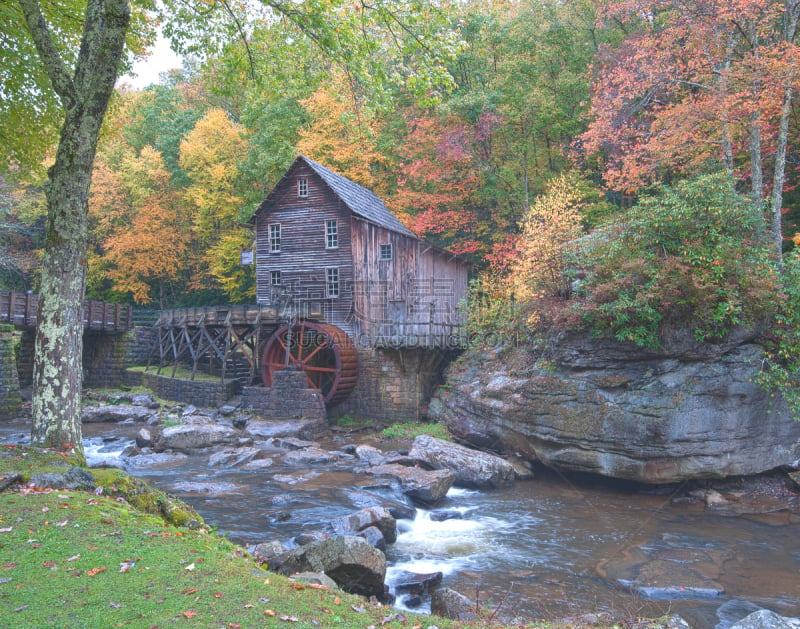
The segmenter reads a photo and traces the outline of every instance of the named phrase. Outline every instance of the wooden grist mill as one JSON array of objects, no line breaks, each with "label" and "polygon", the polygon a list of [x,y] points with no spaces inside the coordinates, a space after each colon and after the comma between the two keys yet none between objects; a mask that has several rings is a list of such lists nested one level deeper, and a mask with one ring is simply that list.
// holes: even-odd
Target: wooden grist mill
[{"label": "wooden grist mill", "polygon": [[193,372],[199,368],[240,380],[244,386],[243,403],[258,411],[263,405],[265,391],[275,386],[276,375],[283,371],[303,371],[306,385],[320,393],[328,409],[374,416],[418,417],[447,359],[461,348],[463,316],[458,306],[466,294],[469,266],[466,260],[420,239],[404,226],[374,193],[310,159],[299,156],[255,212],[250,222],[255,231],[256,297],[258,305],[179,310],[163,313],[157,324],[159,369],[168,364],[189,363]]}]

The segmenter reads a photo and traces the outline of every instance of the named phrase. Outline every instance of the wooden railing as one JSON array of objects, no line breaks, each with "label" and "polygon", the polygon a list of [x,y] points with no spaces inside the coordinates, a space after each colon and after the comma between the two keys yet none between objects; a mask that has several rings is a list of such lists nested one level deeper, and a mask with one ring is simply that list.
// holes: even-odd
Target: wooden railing
[{"label": "wooden railing", "polygon": [[[84,300],[82,311],[82,318],[85,330],[91,331],[113,333],[124,332],[132,328],[132,308],[128,305],[110,303],[91,300]],[[38,300],[38,295],[30,293],[24,293],[8,291],[0,291],[0,323],[9,323],[18,328],[35,328]]]}]

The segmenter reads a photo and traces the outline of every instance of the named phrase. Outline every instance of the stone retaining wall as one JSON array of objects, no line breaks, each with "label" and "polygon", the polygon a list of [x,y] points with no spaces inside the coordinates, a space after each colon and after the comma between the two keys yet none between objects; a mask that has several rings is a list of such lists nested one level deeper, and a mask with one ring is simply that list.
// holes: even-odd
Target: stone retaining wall
[{"label": "stone retaining wall", "polygon": [[224,405],[227,401],[241,392],[241,383],[236,380],[229,380],[224,382],[216,381],[186,380],[157,374],[153,372],[128,371],[125,374],[125,384],[132,386],[144,386],[151,390],[159,397],[170,400],[202,407],[213,408]]},{"label": "stone retaining wall", "polygon": [[20,415],[22,404],[22,399],[19,392],[20,388],[16,362],[16,341],[14,326],[7,324],[0,324],[0,419],[11,419]]}]

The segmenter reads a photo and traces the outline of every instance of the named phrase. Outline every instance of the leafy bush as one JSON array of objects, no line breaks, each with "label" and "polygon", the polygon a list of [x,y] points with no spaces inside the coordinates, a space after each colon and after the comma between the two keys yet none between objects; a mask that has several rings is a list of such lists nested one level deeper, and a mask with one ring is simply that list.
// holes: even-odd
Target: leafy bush
[{"label": "leafy bush", "polygon": [[787,257],[782,278],[782,290],[778,295],[778,308],[767,334],[766,360],[758,377],[758,383],[765,389],[782,394],[788,405],[790,411],[796,419],[800,419],[800,252],[796,249]]},{"label": "leafy bush", "polygon": [[580,303],[575,310],[583,323],[598,335],[612,335],[621,341],[630,341],[642,347],[658,348],[672,330],[691,329],[698,341],[723,338],[734,326],[754,324],[772,312],[778,281],[767,240],[762,213],[736,192],[727,176],[714,174],[679,183],[674,188],[661,187],[650,196],[645,196],[615,225],[606,226],[603,238],[595,238],[592,245],[585,250],[583,261],[588,273],[582,285]]},{"label": "leafy bush", "polygon": [[492,274],[484,274],[470,281],[466,298],[461,306],[466,312],[465,329],[469,346],[478,348],[487,346],[492,347],[502,342],[515,344],[522,340],[523,331],[521,309],[508,282],[504,279]]}]

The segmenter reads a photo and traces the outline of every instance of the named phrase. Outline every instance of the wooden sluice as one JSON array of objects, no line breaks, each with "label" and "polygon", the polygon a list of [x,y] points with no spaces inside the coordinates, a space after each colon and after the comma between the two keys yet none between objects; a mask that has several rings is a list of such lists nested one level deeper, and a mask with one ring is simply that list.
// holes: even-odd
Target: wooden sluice
[{"label": "wooden sluice", "polygon": [[157,337],[148,364],[148,368],[156,358],[159,375],[165,367],[171,366],[171,374],[174,378],[179,364],[186,364],[191,370],[193,380],[201,363],[207,365],[206,371],[219,374],[222,380],[232,377],[243,378],[249,385],[258,379],[258,351],[265,336],[271,334],[281,322],[277,308],[272,306],[243,305],[237,306],[184,308],[162,311],[154,326]]}]

